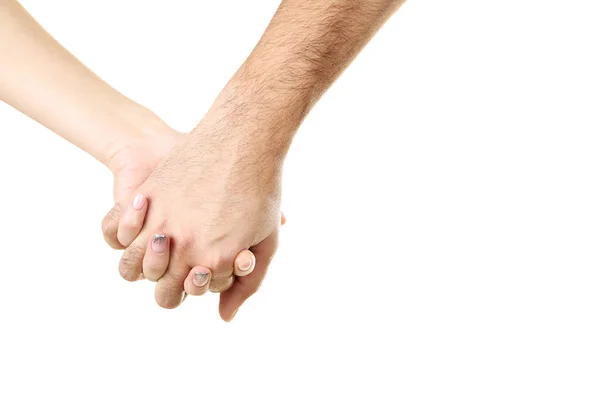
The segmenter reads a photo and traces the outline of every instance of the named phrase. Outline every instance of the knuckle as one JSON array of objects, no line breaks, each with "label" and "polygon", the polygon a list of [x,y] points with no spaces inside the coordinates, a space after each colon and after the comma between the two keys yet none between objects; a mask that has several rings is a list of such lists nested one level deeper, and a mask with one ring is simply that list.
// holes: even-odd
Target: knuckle
[{"label": "knuckle", "polygon": [[162,308],[169,309],[173,309],[179,306],[183,300],[183,291],[173,288],[164,289],[157,293],[155,296],[156,303]]},{"label": "knuckle", "polygon": [[130,246],[125,252],[122,257],[119,264],[119,272],[123,278],[129,281],[134,281],[139,279],[141,272],[141,265],[144,254],[144,250],[136,246]]},{"label": "knuckle", "polygon": [[114,232],[117,225],[117,222],[109,213],[103,218],[101,226],[103,234],[106,235],[104,236],[109,235]]},{"label": "knuckle", "polygon": [[235,260],[236,256],[235,252],[215,252],[213,253],[207,252],[206,258],[207,262],[206,267],[211,269],[213,278],[220,279],[225,279],[230,277],[233,275],[235,267]]},{"label": "knuckle", "polygon": [[192,235],[186,235],[179,239],[171,238],[171,244],[172,248],[171,251],[173,255],[179,259],[185,259],[188,252],[193,249],[195,241]]},{"label": "knuckle", "polygon": [[166,220],[160,220],[159,222],[155,224],[155,232],[158,233],[165,231],[167,225]]},{"label": "knuckle", "polygon": [[105,219],[110,220],[116,221],[120,218],[122,206],[118,203],[111,208],[107,214],[106,213]]},{"label": "knuckle", "polygon": [[212,292],[217,292],[217,293],[225,291],[231,287],[234,281],[233,277],[229,277],[229,278],[214,280],[211,281],[209,286],[209,290]]},{"label": "knuckle", "polygon": [[211,268],[212,274],[213,279],[224,279],[228,278],[232,276],[234,272],[234,267],[231,265],[227,266],[223,265],[221,265],[216,268]]},{"label": "knuckle", "polygon": [[168,277],[169,281],[183,282],[188,275],[192,267],[188,265],[180,259],[171,257],[169,264],[165,268],[165,277]]},{"label": "knuckle", "polygon": [[181,251],[185,253],[186,252],[190,251],[194,246],[195,242],[194,237],[191,235],[185,235],[180,241],[179,240],[180,244],[179,246]]},{"label": "knuckle", "polygon": [[120,263],[119,268],[119,272],[122,278],[130,282],[134,282],[138,280],[140,276],[141,275],[134,270],[134,269],[124,265],[123,263]]},{"label": "knuckle", "polygon": [[115,234],[117,230],[119,221],[121,206],[117,203],[105,216],[102,221],[101,225],[102,231],[105,237],[109,237]]},{"label": "knuckle", "polygon": [[109,235],[110,233],[110,224],[105,217],[102,221],[101,228],[102,232],[105,237]]}]

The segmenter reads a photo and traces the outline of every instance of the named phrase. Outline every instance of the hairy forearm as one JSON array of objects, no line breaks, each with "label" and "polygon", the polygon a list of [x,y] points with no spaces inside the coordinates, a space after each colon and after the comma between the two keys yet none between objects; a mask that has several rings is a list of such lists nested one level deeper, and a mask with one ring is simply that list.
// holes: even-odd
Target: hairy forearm
[{"label": "hairy forearm", "polygon": [[[402,4],[404,0],[374,0],[370,1],[350,0],[284,0],[281,4],[261,39],[251,54],[222,92],[211,109],[209,121],[201,124],[198,131],[204,130],[206,124],[213,125],[217,121],[233,121],[229,125],[244,124],[244,130],[240,139],[244,147],[254,152],[275,155],[280,161],[287,151],[295,131],[311,108],[383,24]],[[215,128],[220,137],[225,137],[236,130],[226,125]]]},{"label": "hairy forearm", "polygon": [[112,155],[119,147],[126,136],[142,132],[156,117],[150,112],[119,93],[103,81],[88,69],[49,35],[27,12],[17,1],[7,0],[0,0],[0,99],[52,130],[106,164]]}]

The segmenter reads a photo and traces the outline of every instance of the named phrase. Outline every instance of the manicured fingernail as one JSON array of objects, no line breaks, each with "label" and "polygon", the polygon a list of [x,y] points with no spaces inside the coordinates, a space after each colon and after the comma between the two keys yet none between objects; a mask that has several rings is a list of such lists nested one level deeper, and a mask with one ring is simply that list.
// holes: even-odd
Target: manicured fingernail
[{"label": "manicured fingernail", "polygon": [[251,269],[254,265],[255,261],[254,257],[250,258],[241,262],[238,267],[241,271],[247,271]]},{"label": "manicured fingernail", "polygon": [[134,198],[132,204],[133,208],[136,210],[140,210],[143,208],[145,199],[143,195],[141,194],[137,194]]},{"label": "manicured fingernail", "polygon": [[207,273],[195,272],[194,275],[193,279],[193,283],[197,286],[202,287],[206,285],[209,279],[209,274]]},{"label": "manicured fingernail", "polygon": [[153,236],[151,247],[153,252],[157,253],[158,254],[164,253],[167,249],[167,236],[161,234],[157,234]]}]

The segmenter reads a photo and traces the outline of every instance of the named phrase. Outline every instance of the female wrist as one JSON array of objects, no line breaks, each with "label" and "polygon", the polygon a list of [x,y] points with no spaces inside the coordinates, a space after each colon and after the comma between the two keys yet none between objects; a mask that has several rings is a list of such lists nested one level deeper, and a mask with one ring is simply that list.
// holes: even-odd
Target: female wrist
[{"label": "female wrist", "polygon": [[110,137],[108,138],[100,161],[112,171],[119,168],[118,157],[126,150],[134,146],[138,147],[148,141],[176,133],[154,113],[144,107],[137,105],[127,109],[120,109],[115,120],[110,127],[104,127],[101,129],[111,129]]}]

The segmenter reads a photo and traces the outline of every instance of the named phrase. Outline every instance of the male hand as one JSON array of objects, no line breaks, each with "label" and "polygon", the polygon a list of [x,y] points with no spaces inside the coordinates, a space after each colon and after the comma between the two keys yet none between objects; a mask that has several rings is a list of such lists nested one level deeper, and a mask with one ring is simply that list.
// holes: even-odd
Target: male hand
[{"label": "male hand", "polygon": [[[218,139],[214,131],[201,132],[185,137],[174,133],[133,143],[115,156],[112,164],[115,177],[115,206],[104,220],[103,228],[107,242],[115,248],[127,247],[118,269],[126,280],[136,280],[155,271],[148,273],[149,259],[157,259],[153,252],[157,237],[166,238],[170,251],[161,257],[164,267],[152,280],[158,279],[156,298],[159,305],[170,309],[179,305],[186,293],[196,295],[204,294],[208,285],[197,285],[199,276],[209,283],[211,291],[222,292],[220,312],[223,319],[230,320],[243,302],[257,290],[264,277],[268,265],[276,250],[278,227],[282,219],[279,209],[280,185],[280,170],[257,175],[256,165],[244,166],[247,149],[232,150],[232,142]],[[142,207],[137,211],[132,206],[140,196],[143,200]],[[157,164],[159,165],[149,178],[137,188]]]}]

